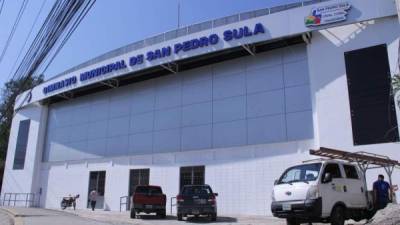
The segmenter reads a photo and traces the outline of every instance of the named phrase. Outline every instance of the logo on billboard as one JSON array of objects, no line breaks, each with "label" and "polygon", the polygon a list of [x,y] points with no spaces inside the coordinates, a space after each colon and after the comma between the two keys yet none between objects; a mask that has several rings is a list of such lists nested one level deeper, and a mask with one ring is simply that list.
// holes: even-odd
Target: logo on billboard
[{"label": "logo on billboard", "polygon": [[317,7],[312,8],[311,15],[305,17],[305,24],[307,27],[314,26],[318,26],[337,22],[344,21],[347,19],[348,10],[352,7],[351,6],[350,4],[346,2],[342,2],[344,3],[339,3],[325,6]]}]

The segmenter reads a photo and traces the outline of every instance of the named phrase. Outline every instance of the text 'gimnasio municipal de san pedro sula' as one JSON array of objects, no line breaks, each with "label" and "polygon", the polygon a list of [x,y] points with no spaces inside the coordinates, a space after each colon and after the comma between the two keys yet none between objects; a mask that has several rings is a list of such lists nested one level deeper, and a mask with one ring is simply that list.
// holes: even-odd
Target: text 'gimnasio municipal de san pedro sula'
[{"label": "text 'gimnasio municipal de san pedro sula'", "polygon": [[[196,49],[215,45],[220,42],[221,37],[226,42],[249,37],[256,35],[265,33],[264,26],[260,23],[256,23],[252,29],[246,26],[236,29],[230,29],[223,32],[223,38],[217,34],[213,34],[174,44],[173,46],[168,46],[150,51],[145,54],[141,54],[129,57],[129,66],[133,67],[144,63],[145,60],[150,62],[154,60],[159,59],[183,52],[187,52]],[[127,68],[128,64],[124,59],[81,73],[79,79],[82,82],[116,71]],[[71,86],[77,83],[77,76],[72,76],[60,81],[48,85],[43,88],[43,93],[46,94]]]}]

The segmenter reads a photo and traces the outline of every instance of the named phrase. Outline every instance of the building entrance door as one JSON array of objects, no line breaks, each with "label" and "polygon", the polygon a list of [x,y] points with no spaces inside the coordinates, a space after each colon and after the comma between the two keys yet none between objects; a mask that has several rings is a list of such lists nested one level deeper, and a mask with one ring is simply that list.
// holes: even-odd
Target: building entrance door
[{"label": "building entrance door", "polygon": [[205,166],[191,166],[187,167],[181,167],[180,170],[180,188],[181,190],[184,185],[203,185],[205,182]]},{"label": "building entrance door", "polygon": [[[98,194],[98,196],[96,202],[96,209],[103,209],[104,205],[105,182],[106,172],[106,171],[91,171],[89,177],[88,197],[89,200],[89,195],[92,190],[96,190]],[[88,202],[87,207],[90,208],[90,204],[88,200]]]},{"label": "building entrance door", "polygon": [[129,192],[129,196],[132,196],[134,191],[135,191],[136,186],[141,185],[149,185],[149,177],[150,169],[132,169],[131,171],[130,169]]}]

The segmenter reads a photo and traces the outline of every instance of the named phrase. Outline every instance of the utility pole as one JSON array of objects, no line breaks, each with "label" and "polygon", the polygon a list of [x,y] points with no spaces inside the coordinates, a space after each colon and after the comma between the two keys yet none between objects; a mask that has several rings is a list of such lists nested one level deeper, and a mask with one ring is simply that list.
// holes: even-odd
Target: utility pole
[{"label": "utility pole", "polygon": [[396,0],[396,4],[397,12],[399,21],[400,23],[400,0]]},{"label": "utility pole", "polygon": [[177,28],[180,28],[180,1],[178,0],[178,8],[177,23]]}]

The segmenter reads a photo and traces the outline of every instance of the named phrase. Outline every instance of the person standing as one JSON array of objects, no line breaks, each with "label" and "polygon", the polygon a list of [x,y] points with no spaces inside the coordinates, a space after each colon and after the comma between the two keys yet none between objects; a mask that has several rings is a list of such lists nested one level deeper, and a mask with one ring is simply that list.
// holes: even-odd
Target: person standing
[{"label": "person standing", "polygon": [[98,195],[98,192],[96,190],[92,190],[89,195],[90,204],[92,209],[93,212],[95,208]]},{"label": "person standing", "polygon": [[378,180],[373,183],[374,200],[376,208],[376,210],[384,209],[389,202],[389,192],[390,186],[388,182],[384,181],[384,177],[381,173],[379,176],[378,174]]}]

